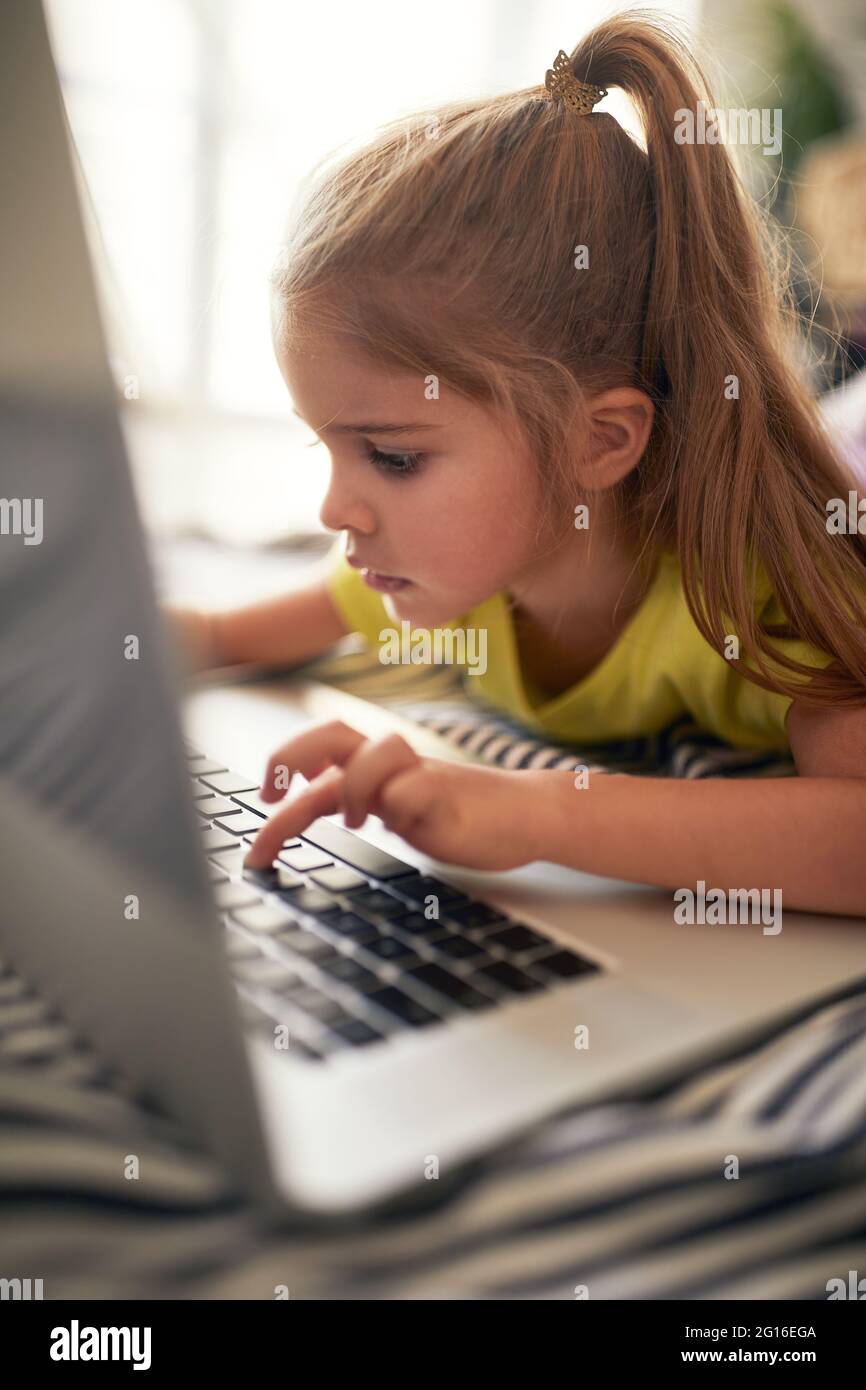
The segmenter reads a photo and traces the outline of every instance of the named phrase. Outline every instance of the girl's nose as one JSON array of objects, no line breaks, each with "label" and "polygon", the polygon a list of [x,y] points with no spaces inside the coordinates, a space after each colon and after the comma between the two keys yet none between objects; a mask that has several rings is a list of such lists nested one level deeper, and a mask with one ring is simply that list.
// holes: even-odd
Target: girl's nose
[{"label": "girl's nose", "polygon": [[371,535],[375,530],[375,519],[369,505],[354,487],[350,486],[347,479],[337,480],[336,470],[332,470],[330,485],[320,508],[319,517],[322,525],[328,530],[336,532],[346,530]]}]

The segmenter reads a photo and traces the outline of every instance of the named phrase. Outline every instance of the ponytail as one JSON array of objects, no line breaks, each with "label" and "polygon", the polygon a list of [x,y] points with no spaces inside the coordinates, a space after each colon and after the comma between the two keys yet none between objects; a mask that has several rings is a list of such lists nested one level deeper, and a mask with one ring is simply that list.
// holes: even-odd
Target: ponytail
[{"label": "ponytail", "polygon": [[[705,638],[722,653],[727,635],[736,634],[758,671],[737,662],[743,675],[768,688],[803,698],[802,677],[812,677],[808,703],[866,703],[866,616],[862,604],[866,571],[866,543],[858,533],[828,534],[828,501],[846,496],[850,485],[824,433],[814,400],[795,368],[799,353],[797,316],[782,279],[783,271],[767,222],[743,187],[728,149],[723,144],[681,142],[686,115],[714,107],[705,77],[679,36],[655,17],[631,14],[599,24],[571,55],[571,67],[578,80],[621,89],[634,101],[644,129],[655,232],[639,366],[642,384],[656,402],[656,422],[648,450],[629,483],[645,532],[677,544],[688,607]],[[837,659],[832,669],[817,670],[776,652],[770,640],[784,629],[761,629],[755,611],[755,586],[762,571],[793,627],[788,631]]]}]

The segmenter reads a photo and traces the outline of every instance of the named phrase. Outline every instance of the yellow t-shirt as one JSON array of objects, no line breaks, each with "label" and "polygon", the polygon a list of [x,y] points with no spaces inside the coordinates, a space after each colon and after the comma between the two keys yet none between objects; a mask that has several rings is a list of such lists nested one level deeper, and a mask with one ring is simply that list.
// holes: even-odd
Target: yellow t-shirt
[{"label": "yellow t-shirt", "polygon": [[[507,595],[502,591],[442,627],[487,629],[486,671],[464,675],[465,690],[529,728],[574,744],[603,742],[644,736],[657,732],[688,712],[703,729],[734,745],[750,748],[787,749],[785,722],[792,697],[766,690],[743,677],[706,642],[693,621],[683,594],[678,557],[672,552],[662,553],[650,589],[611,649],[587,676],[551,699],[536,691],[523,675]],[[336,546],[329,555],[326,580],[331,598],[349,626],[381,653],[384,631],[401,631],[386,611],[381,596],[369,588]],[[774,648],[796,659],[820,667],[833,659],[801,640],[774,638]],[[767,584],[755,598],[763,622],[784,622],[781,607]],[[476,647],[468,660],[477,662],[480,648]]]}]

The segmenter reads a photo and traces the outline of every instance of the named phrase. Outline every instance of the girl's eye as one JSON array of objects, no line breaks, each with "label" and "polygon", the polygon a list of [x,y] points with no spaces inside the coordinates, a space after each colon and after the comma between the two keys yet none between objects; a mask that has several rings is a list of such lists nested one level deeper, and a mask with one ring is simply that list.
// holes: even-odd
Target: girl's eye
[{"label": "girl's eye", "polygon": [[385,471],[397,474],[407,474],[415,471],[423,460],[424,455],[415,453],[386,453],[369,444],[367,448],[367,456],[369,461],[380,467]]}]

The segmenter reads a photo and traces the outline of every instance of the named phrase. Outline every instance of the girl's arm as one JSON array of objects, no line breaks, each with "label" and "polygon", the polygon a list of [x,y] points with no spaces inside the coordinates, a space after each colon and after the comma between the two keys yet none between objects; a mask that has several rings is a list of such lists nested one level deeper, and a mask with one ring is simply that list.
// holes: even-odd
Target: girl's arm
[{"label": "girl's arm", "polygon": [[553,850],[544,857],[584,871],[673,889],[694,887],[702,879],[708,888],[781,890],[783,908],[860,915],[866,912],[866,778],[832,777],[693,781],[591,773],[587,787],[576,791],[571,773],[556,773],[558,788],[551,788],[546,823]]},{"label": "girl's arm", "polygon": [[556,858],[565,865],[666,888],[693,888],[700,878],[715,888],[779,888],[784,907],[818,912],[866,913],[866,708],[814,709],[795,700],[788,711],[787,732],[799,776],[748,780],[685,781],[659,777],[598,776],[575,795],[587,798],[571,831],[559,820]]},{"label": "girl's arm", "polygon": [[797,778],[687,781],[591,773],[585,790],[560,789],[561,805],[585,796],[571,826],[558,819],[556,860],[590,872],[627,878],[671,888],[692,887],[701,879],[708,887],[781,889],[783,906],[795,909],[866,915],[866,708],[810,708],[795,700],[789,710],[787,729],[798,773]]},{"label": "girl's arm", "polygon": [[277,668],[299,664],[320,654],[350,631],[330,599],[325,581],[320,581],[289,593],[235,610],[210,612],[186,607],[168,606],[163,610],[178,638],[188,667],[193,670],[252,662]]},{"label": "girl's arm", "polygon": [[866,709],[808,710],[792,708],[788,727],[800,777],[774,779],[686,781],[590,771],[585,787],[572,771],[518,771],[454,764],[418,756],[398,734],[374,742],[339,721],[311,728],[296,736],[271,756],[263,781],[263,799],[278,803],[297,772],[309,780],[309,786],[276,811],[248,853],[249,867],[269,865],[285,839],[301,833],[315,817],[343,811],[347,826],[358,827],[371,812],[415,847],[441,861],[481,869],[506,870],[537,860],[550,860],[587,872],[666,888],[695,890],[702,879],[708,889],[781,890],[783,908],[866,916]]}]

